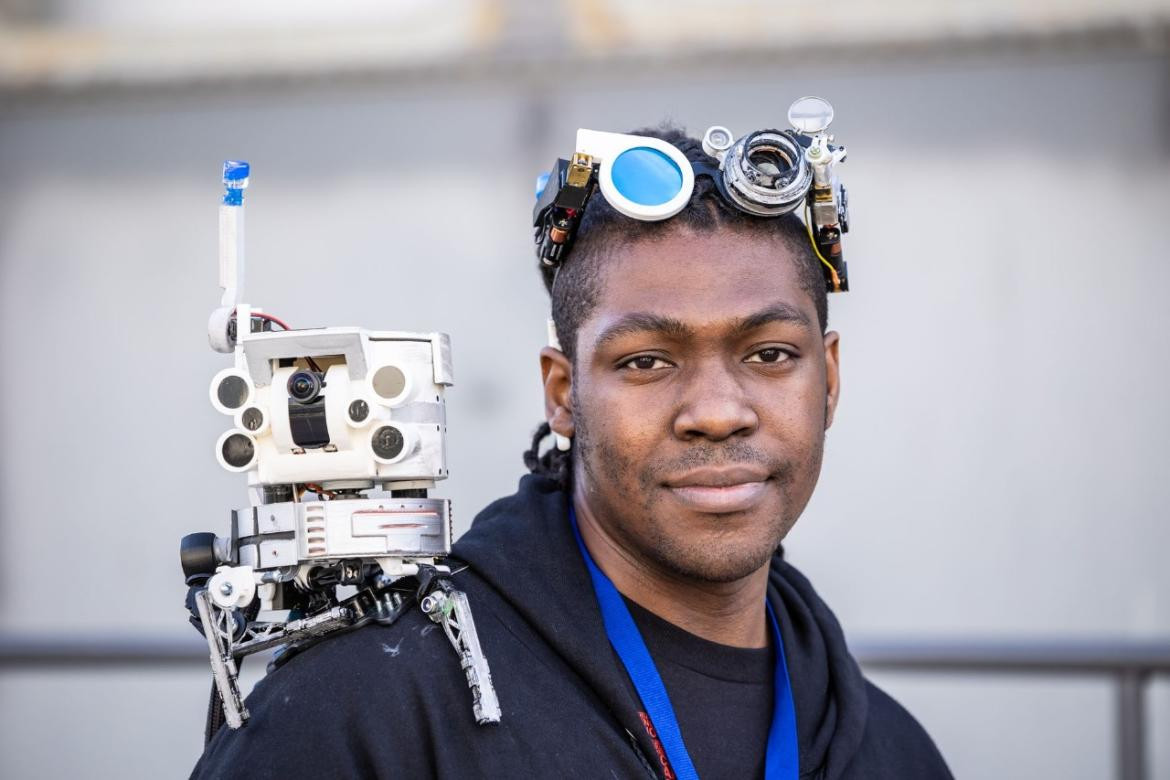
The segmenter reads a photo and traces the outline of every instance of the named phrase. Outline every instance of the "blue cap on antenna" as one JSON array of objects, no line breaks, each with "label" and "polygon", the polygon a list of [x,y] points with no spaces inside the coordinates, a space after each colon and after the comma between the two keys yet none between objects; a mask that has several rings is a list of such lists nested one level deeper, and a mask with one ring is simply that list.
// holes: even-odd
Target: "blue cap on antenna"
[{"label": "blue cap on antenna", "polygon": [[228,160],[223,163],[223,182],[225,186],[223,201],[224,205],[235,206],[241,206],[243,202],[243,190],[247,187],[250,170],[250,165],[245,161]]},{"label": "blue cap on antenna", "polygon": [[250,171],[250,167],[248,162],[242,161],[229,160],[224,162],[223,169],[223,180],[225,183],[231,181],[237,181],[248,178]]}]

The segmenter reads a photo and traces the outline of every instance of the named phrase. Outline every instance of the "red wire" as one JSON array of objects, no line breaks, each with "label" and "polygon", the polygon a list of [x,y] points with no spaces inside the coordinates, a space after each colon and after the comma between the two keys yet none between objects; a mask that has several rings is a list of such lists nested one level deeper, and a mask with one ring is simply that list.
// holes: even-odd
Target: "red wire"
[{"label": "red wire", "polygon": [[252,312],[250,316],[257,318],[273,322],[285,330],[291,330],[291,328],[281,319],[273,315],[265,313],[256,312]]},{"label": "red wire", "polygon": [[[280,326],[283,330],[287,331],[292,330],[284,321],[274,315],[252,311],[251,316],[260,319],[270,321]],[[305,357],[313,370],[320,372],[320,369],[312,357]]]},{"label": "red wire", "polygon": [[304,483],[306,488],[320,495],[324,494],[331,498],[335,498],[336,495],[334,491],[325,490],[319,485],[315,483]]}]

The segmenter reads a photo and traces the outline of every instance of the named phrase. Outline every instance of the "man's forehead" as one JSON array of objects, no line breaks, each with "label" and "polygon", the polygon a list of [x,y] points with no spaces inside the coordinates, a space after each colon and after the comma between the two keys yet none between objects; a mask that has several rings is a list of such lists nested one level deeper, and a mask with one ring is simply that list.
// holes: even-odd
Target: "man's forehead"
[{"label": "man's forehead", "polygon": [[694,331],[741,330],[755,319],[767,321],[783,320],[814,328],[818,318],[812,296],[804,289],[794,263],[781,243],[733,233],[720,232],[711,234],[671,235],[660,240],[639,242],[619,248],[607,259],[604,278],[591,319],[595,335],[624,321],[632,328],[643,324],[649,330],[656,318],[661,329]]}]

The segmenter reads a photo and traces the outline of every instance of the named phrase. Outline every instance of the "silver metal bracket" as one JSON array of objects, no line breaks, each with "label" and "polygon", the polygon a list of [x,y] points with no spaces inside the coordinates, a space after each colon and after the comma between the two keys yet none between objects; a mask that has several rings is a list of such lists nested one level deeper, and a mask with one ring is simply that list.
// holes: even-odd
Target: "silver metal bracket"
[{"label": "silver metal bracket", "polygon": [[419,606],[433,622],[441,626],[459,656],[473,699],[473,713],[479,725],[498,723],[501,718],[501,709],[491,678],[490,669],[480,644],[466,594],[456,589],[441,578],[432,592],[422,598]]},{"label": "silver metal bracket", "polygon": [[249,717],[238,687],[238,672],[232,650],[232,638],[235,627],[231,613],[220,609],[212,604],[207,590],[203,589],[195,593],[194,597],[204,634],[208,642],[213,678],[221,700],[226,722],[233,729],[241,728]]},{"label": "silver metal bracket", "polygon": [[[498,723],[501,719],[501,709],[491,678],[490,668],[481,646],[466,594],[451,585],[446,566],[423,566],[431,574],[423,577],[424,584],[412,599],[394,598],[389,587],[364,591],[350,600],[313,616],[278,624],[247,626],[242,637],[237,637],[236,609],[223,609],[215,604],[207,588],[198,590],[194,596],[203,633],[207,639],[214,682],[222,703],[226,724],[233,729],[240,729],[250,718],[239,689],[237,659],[275,646],[315,642],[343,629],[357,628],[369,621],[391,622],[417,598],[420,607],[430,620],[441,627],[457,654],[471,692],[474,717],[479,725]],[[371,596],[376,600],[361,607],[350,607],[351,602]]]}]

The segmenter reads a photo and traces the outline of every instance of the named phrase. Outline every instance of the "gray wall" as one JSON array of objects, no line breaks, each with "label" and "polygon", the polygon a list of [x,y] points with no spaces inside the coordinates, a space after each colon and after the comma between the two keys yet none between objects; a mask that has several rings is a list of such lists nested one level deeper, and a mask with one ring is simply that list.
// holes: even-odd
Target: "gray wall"
[{"label": "gray wall", "polygon": [[[451,496],[460,530],[486,501],[512,490],[531,429],[541,418],[536,350],[542,345],[546,305],[533,266],[528,221],[534,175],[570,149],[577,126],[622,130],[673,118],[696,134],[715,122],[739,131],[781,122],[789,99],[808,92],[830,97],[837,109],[836,135],[852,149],[842,174],[850,189],[854,226],[846,247],[855,292],[833,298],[831,320],[842,334],[843,396],[818,492],[786,545],[854,637],[967,637],[1166,636],[1170,631],[1170,525],[1165,522],[1170,413],[1166,400],[1170,232],[1170,73],[1165,60],[1089,56],[979,58],[804,70],[763,65],[602,76],[557,93],[499,81],[387,85],[355,82],[26,103],[0,109],[0,349],[10,383],[0,420],[8,444],[0,450],[0,630],[186,635],[176,545],[183,532],[226,529],[226,509],[244,500],[243,480],[218,469],[211,448],[226,423],[207,403],[207,382],[226,361],[206,348],[205,318],[216,302],[216,215],[220,161],[241,156],[254,165],[248,208],[248,299],[294,324],[449,331],[454,343],[457,385],[450,394]],[[0,674],[0,770],[7,776],[181,776],[199,753],[207,674],[193,669]],[[1102,682],[884,675],[879,680],[921,717],[961,777],[1101,778],[1110,772],[1111,692]],[[1151,697],[1155,776],[1170,778],[1170,692],[1164,684]]]}]

